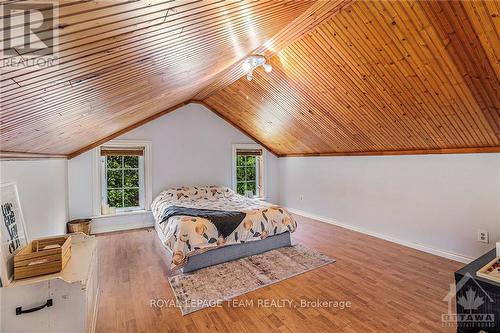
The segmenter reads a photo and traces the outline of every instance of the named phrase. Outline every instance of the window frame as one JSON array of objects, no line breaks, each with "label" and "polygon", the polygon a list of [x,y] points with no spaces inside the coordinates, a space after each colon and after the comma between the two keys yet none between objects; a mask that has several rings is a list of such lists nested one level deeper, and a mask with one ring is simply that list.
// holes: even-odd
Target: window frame
[{"label": "window frame", "polygon": [[232,144],[232,164],[231,168],[232,172],[232,177],[231,186],[233,190],[237,193],[237,150],[261,150],[260,161],[256,168],[256,191],[258,194],[253,198],[256,199],[265,200],[266,196],[266,171],[265,173],[266,165],[266,151],[261,145],[255,144]]},{"label": "window frame", "polygon": [[[124,170],[137,170],[139,178],[139,187],[133,187],[139,189],[139,206],[124,207],[116,208],[116,212],[125,212],[141,210],[145,210],[145,184],[144,173],[145,163],[144,156],[139,156],[138,168],[125,168],[111,169],[107,168],[107,160],[108,156],[101,156],[101,201],[105,201],[108,202],[107,197],[107,191],[110,189],[107,185],[107,173],[109,169],[114,171],[119,170],[122,172],[122,183],[123,187],[119,188],[110,188],[113,189],[126,189],[124,179]],[[124,201],[124,196],[122,196],[122,201]],[[108,148],[107,144],[105,147]]]},{"label": "window frame", "polygon": [[116,148],[131,149],[139,147],[143,148],[143,163],[139,163],[139,177],[143,176],[144,182],[143,194],[139,193],[140,199],[143,198],[143,204],[138,207],[117,208],[117,212],[149,211],[152,200],[152,161],[151,159],[152,145],[151,141],[141,140],[112,140],[98,147],[94,148],[93,153],[93,193],[93,212],[95,216],[101,216],[101,204],[104,197],[104,190],[105,172],[101,157],[101,147],[118,149]]}]

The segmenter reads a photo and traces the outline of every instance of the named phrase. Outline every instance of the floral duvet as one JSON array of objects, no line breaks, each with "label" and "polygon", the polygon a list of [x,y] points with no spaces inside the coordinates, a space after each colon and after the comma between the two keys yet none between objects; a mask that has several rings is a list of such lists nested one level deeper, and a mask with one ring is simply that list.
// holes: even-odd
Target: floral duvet
[{"label": "floral duvet", "polygon": [[[163,243],[172,253],[172,269],[179,269],[187,262],[188,257],[219,247],[247,242],[257,241],[273,235],[295,231],[297,226],[290,213],[280,207],[257,200],[247,198],[237,194],[229,188],[213,186],[206,186],[202,187],[186,187],[174,188],[161,192],[152,203],[152,210],[155,220],[155,227]],[[214,224],[206,218],[189,216],[173,216],[161,223],[164,210],[173,205],[189,208],[229,211],[238,211],[246,214],[243,220],[233,232],[226,237],[221,235]]]}]

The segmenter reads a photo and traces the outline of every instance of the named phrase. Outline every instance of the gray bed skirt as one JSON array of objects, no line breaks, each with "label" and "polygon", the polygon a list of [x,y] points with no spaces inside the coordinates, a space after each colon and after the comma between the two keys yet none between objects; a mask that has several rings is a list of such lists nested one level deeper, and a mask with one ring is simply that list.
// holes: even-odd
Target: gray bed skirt
[{"label": "gray bed skirt", "polygon": [[189,257],[187,262],[181,270],[184,273],[190,272],[198,269],[245,257],[257,254],[281,247],[291,246],[291,240],[289,231],[281,234],[268,237],[263,240],[255,241],[234,245],[229,245],[224,247],[218,248],[196,255]]}]

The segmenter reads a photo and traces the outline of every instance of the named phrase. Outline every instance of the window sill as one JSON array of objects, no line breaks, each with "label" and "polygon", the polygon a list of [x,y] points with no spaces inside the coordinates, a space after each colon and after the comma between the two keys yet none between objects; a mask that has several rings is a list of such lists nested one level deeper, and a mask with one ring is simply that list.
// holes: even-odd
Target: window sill
[{"label": "window sill", "polygon": [[147,210],[134,210],[132,211],[118,212],[114,214],[101,215],[97,215],[90,218],[95,219],[107,218],[117,216],[126,216],[130,215],[147,214],[151,213],[151,211]]}]

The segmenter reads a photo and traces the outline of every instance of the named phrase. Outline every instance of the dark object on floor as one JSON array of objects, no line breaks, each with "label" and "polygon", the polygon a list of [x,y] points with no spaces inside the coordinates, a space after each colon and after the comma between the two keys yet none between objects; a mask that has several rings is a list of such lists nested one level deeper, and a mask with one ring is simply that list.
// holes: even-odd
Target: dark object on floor
[{"label": "dark object on floor", "polygon": [[455,275],[456,286],[457,332],[462,333],[476,333],[482,330],[489,333],[500,333],[500,284],[493,281],[476,276],[476,272],[496,257],[496,250],[493,249],[456,272]]}]

